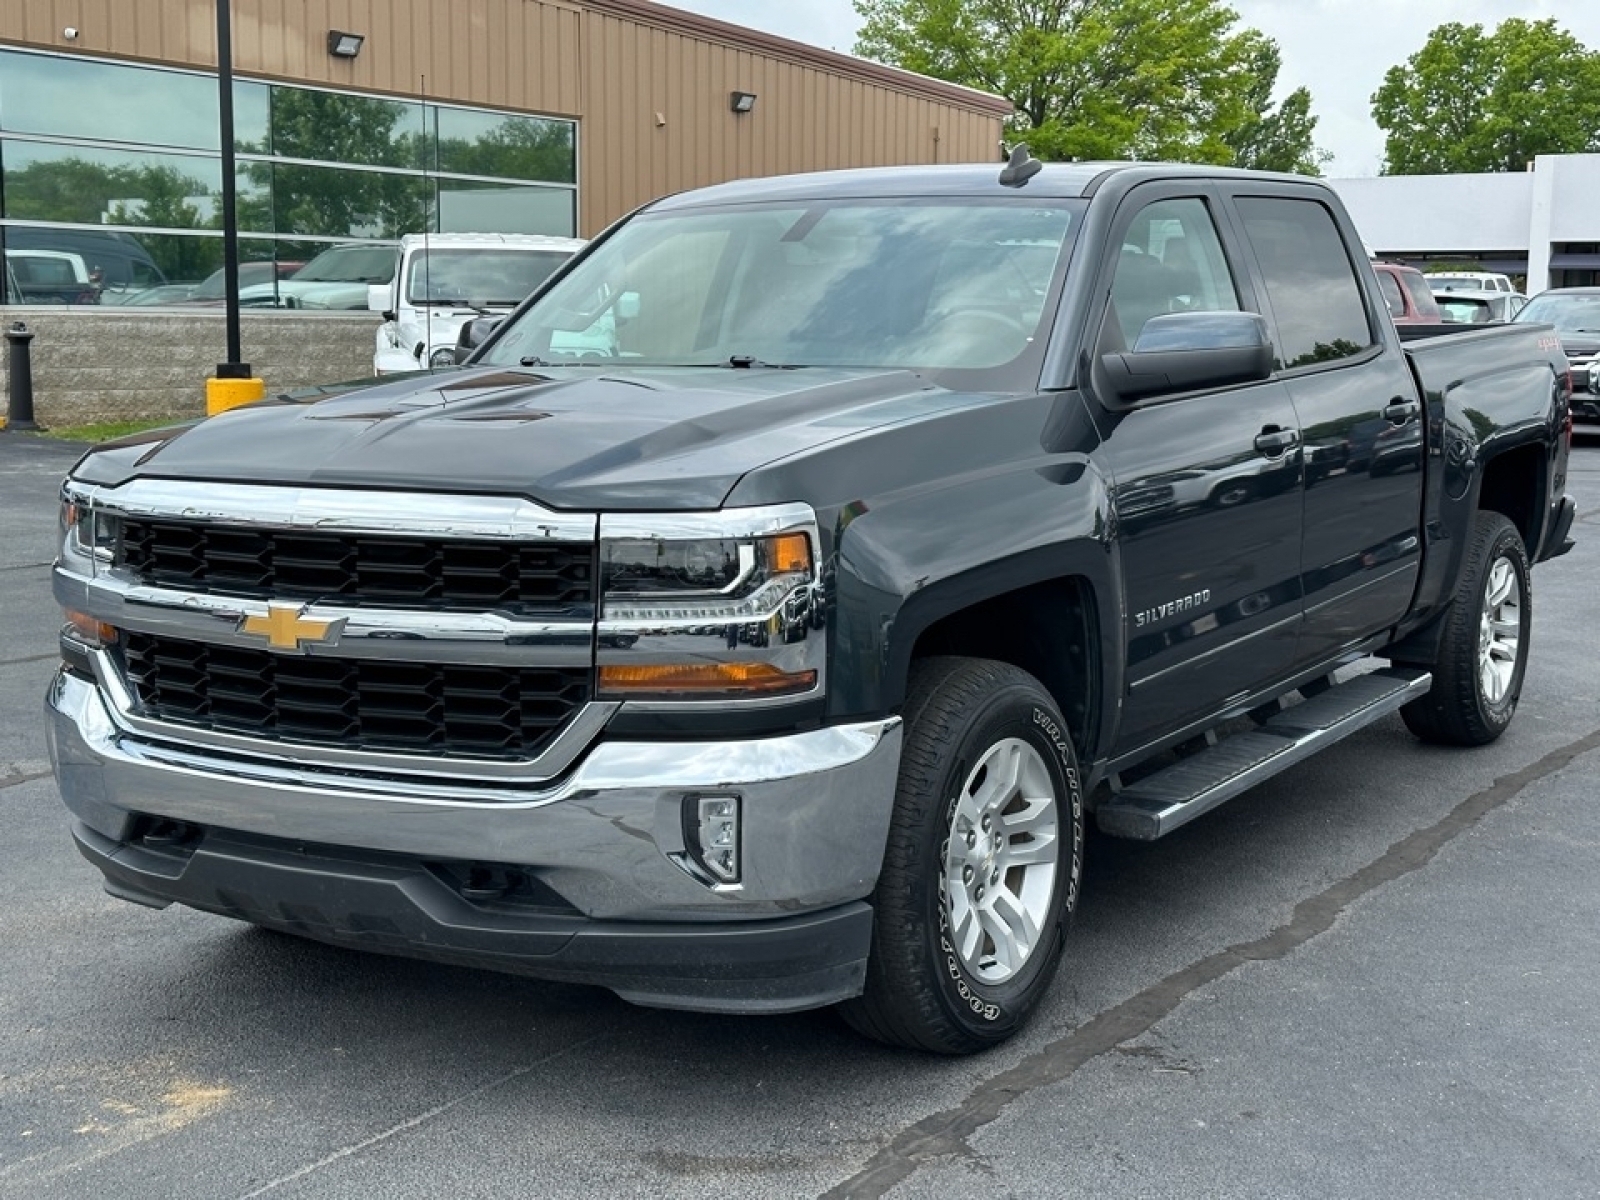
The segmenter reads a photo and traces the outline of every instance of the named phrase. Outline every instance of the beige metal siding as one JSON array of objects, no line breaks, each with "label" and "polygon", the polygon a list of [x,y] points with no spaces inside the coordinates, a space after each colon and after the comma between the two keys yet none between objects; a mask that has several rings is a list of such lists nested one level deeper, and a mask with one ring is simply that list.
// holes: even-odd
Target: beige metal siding
[{"label": "beige metal siding", "polygon": [[[624,212],[658,195],[728,179],[840,167],[997,159],[1003,106],[990,98],[635,0],[370,0],[233,0],[235,70],[245,74],[577,118],[580,123],[580,233],[592,234]],[[201,68],[215,65],[215,0],[0,0],[0,41]],[[355,60],[332,58],[325,47],[331,28],[365,35],[366,42]],[[743,116],[730,112],[729,93],[735,89],[757,93],[756,110]],[[75,42],[62,37],[67,25],[80,31]]]},{"label": "beige metal siding", "polygon": [[[999,116],[900,92],[884,84],[840,76],[714,40],[591,11],[586,14],[585,57],[589,87],[581,133],[580,226],[591,235],[611,219],[658,195],[730,179],[831,168],[998,159]],[[754,92],[758,98],[753,113],[739,115],[729,109],[732,90]]]}]

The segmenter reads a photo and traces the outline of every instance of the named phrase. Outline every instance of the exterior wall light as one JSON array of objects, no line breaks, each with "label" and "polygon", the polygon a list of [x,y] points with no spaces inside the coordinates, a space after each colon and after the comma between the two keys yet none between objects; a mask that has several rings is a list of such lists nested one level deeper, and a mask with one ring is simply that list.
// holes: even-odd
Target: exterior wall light
[{"label": "exterior wall light", "polygon": [[737,114],[746,114],[752,111],[755,106],[757,95],[753,93],[733,90],[730,94],[730,105],[731,111]]},{"label": "exterior wall light", "polygon": [[336,57],[353,59],[359,55],[364,41],[364,35],[330,30],[327,41],[329,54]]}]

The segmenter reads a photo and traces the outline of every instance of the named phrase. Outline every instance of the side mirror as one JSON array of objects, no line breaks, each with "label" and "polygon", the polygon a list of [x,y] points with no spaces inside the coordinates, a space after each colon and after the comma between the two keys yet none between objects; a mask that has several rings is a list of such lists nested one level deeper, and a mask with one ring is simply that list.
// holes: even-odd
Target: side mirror
[{"label": "side mirror", "polygon": [[1104,354],[1100,360],[1108,382],[1120,400],[1131,401],[1154,396],[1267,380],[1273,372],[1274,354],[1265,319],[1258,314],[1238,312],[1187,312],[1155,316],[1144,325],[1131,352]]},{"label": "side mirror", "polygon": [[614,309],[614,318],[619,322],[631,321],[638,317],[641,309],[641,301],[638,292],[629,291],[619,294]]},{"label": "side mirror", "polygon": [[369,284],[367,290],[367,307],[369,311],[385,314],[386,319],[394,319],[391,311],[391,286],[387,284]]},{"label": "side mirror", "polygon": [[464,363],[503,321],[503,317],[474,318],[464,323],[459,333],[454,352],[454,360],[458,365]]}]

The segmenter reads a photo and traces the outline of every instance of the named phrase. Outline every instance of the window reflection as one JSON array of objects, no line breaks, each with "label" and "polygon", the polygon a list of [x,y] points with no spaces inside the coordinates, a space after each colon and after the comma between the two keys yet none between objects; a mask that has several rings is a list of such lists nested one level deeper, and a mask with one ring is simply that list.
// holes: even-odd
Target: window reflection
[{"label": "window reflection", "polygon": [[6,140],[0,147],[5,167],[4,186],[5,215],[13,219],[176,228],[215,228],[221,223],[215,198],[220,189],[219,160],[204,157],[173,155]]},{"label": "window reflection", "polygon": [[238,197],[238,216],[240,229],[316,237],[394,238],[408,232],[419,232],[432,226],[431,185],[422,177],[335,168],[274,163],[250,163],[240,173],[250,181],[249,194]]},{"label": "window reflection", "polygon": [[446,172],[503,178],[569,183],[575,182],[574,126],[570,123],[513,115],[437,107],[437,169]]},{"label": "window reflection", "polygon": [[217,151],[220,147],[216,81],[203,76],[62,57],[0,51],[0,127],[11,132],[129,142]]},{"label": "window reflection", "polygon": [[575,194],[571,189],[459,181],[443,178],[438,181],[438,232],[479,232],[484,231],[573,236],[575,229]]},{"label": "window reflection", "polygon": [[[569,121],[236,79],[234,95],[237,200],[246,287],[267,289],[338,241],[390,241],[406,233],[437,231],[529,233],[572,236],[576,229],[576,125]],[[220,165],[216,78],[196,72],[99,61],[72,55],[0,49],[0,219],[52,223],[60,228],[0,225],[0,243],[10,247],[33,238],[38,249],[64,255],[73,274],[94,275],[71,302],[150,304],[218,302],[221,298]]]},{"label": "window reflection", "polygon": [[326,162],[422,169],[425,163],[422,105],[399,101],[281,86],[271,88],[269,125],[267,142],[240,146],[248,152]]}]

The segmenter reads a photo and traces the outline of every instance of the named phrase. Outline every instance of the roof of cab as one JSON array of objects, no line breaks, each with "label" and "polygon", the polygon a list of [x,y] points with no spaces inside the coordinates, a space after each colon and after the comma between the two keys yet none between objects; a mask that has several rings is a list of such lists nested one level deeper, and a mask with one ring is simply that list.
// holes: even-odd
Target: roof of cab
[{"label": "roof of cab", "polygon": [[1114,162],[1050,163],[1019,187],[1000,184],[1001,162],[972,164],[899,166],[833,171],[736,180],[666,197],[649,206],[651,211],[665,211],[696,206],[815,199],[967,196],[1080,198],[1091,195],[1111,176],[1133,175],[1129,182],[1171,178],[1281,180],[1313,185],[1322,182],[1305,176],[1273,174],[1194,164]]}]

